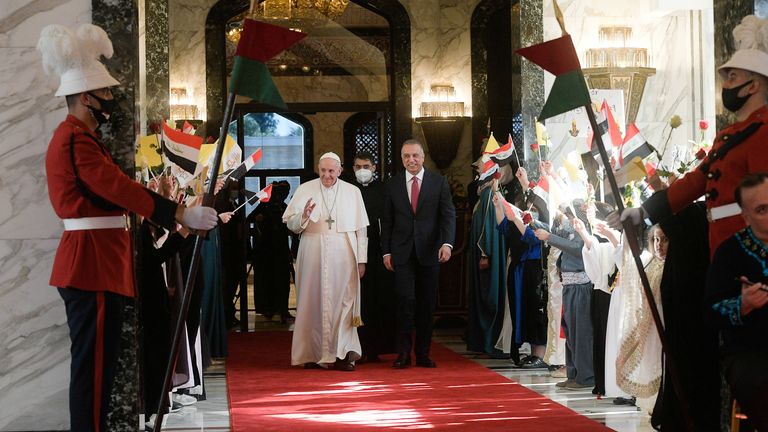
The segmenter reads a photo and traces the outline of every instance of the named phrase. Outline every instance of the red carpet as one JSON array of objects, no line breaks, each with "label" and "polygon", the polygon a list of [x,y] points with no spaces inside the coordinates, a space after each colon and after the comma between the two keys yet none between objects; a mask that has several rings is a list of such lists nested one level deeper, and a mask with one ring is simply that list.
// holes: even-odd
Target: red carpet
[{"label": "red carpet", "polygon": [[230,333],[227,375],[232,430],[236,432],[269,431],[368,431],[388,429],[419,429],[483,431],[609,431],[606,427],[576,413],[437,344],[433,346],[432,357],[438,365],[437,369],[412,368],[401,370],[391,369],[392,356],[385,356],[385,362],[359,365],[356,371],[310,370],[290,366],[291,332]]}]

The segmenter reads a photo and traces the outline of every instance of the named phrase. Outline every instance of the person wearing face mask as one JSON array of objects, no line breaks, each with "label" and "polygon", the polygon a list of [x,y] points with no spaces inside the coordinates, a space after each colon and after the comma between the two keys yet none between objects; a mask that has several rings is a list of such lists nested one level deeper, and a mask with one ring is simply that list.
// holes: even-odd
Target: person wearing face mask
[{"label": "person wearing face mask", "polygon": [[701,196],[705,196],[709,223],[710,250],[712,254],[721,242],[746,226],[740,215],[740,209],[734,198],[734,192],[739,182],[746,174],[768,170],[768,154],[765,150],[765,144],[768,140],[768,108],[765,103],[768,93],[768,21],[749,15],[732,31],[738,49],[730,59],[718,69],[722,79],[722,103],[725,109],[734,113],[737,121],[719,132],[716,137],[712,149],[696,169],[675,182],[667,189],[657,192],[639,208],[626,209],[620,217],[613,215],[610,219],[611,226],[618,229],[622,221],[629,219],[636,225],[642,223],[653,224],[681,211]]},{"label": "person wearing face mask", "polygon": [[[394,353],[396,299],[392,288],[392,273],[385,270],[382,260],[374,259],[369,262],[365,274],[361,279],[361,314],[364,325],[358,329],[362,350],[361,362],[378,362],[380,354]],[[367,152],[360,152],[355,155],[353,166],[355,178],[354,183],[360,190],[370,223],[368,227],[368,257],[381,257],[380,225],[386,193],[384,183],[374,177],[377,167],[371,154]]]},{"label": "person wearing face mask", "polygon": [[208,206],[187,208],[147,189],[123,173],[96,132],[99,125],[109,120],[114,108],[114,98],[110,88],[119,84],[99,60],[102,55],[108,58],[113,54],[112,44],[104,30],[91,24],[83,24],[76,31],[60,25],[51,25],[43,28],[38,45],[45,70],[60,76],[60,85],[55,96],[65,96],[68,112],[66,119],[58,125],[48,146],[45,165],[50,200],[55,213],[63,220],[64,230],[54,260],[50,284],[56,287],[64,301],[71,340],[71,369],[69,397],[71,431],[105,431],[114,375],[118,359],[124,303],[135,296],[132,237],[128,224],[128,213],[133,212],[145,217],[159,226],[173,230],[178,223],[193,229],[212,229],[217,223],[217,212]]}]

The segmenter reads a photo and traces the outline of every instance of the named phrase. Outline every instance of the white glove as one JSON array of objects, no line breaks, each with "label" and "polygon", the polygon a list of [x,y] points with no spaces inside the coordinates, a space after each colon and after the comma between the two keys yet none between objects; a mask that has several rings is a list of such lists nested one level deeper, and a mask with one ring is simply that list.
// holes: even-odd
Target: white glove
[{"label": "white glove", "polygon": [[621,222],[628,220],[634,225],[636,226],[641,224],[645,218],[645,214],[641,206],[637,208],[628,208],[623,211],[621,215]]},{"label": "white glove", "polygon": [[218,222],[218,215],[215,209],[210,207],[196,206],[197,207],[185,208],[182,219],[183,225],[196,230],[209,230],[215,227]]}]

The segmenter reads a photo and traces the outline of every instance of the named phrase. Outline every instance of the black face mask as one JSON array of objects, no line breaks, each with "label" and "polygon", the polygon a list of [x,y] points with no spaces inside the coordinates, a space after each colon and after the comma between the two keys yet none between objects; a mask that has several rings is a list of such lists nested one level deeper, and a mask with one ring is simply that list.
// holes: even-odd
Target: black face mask
[{"label": "black face mask", "polygon": [[743,96],[737,96],[741,89],[751,84],[754,80],[749,80],[743,84],[729,89],[723,88],[721,94],[723,106],[728,110],[735,113],[740,110],[752,95],[750,94]]},{"label": "black face mask", "polygon": [[101,109],[98,109],[91,106],[87,106],[89,110],[99,125],[101,125],[108,122],[110,117],[114,110],[117,102],[113,99],[105,99],[101,98],[90,92],[86,93],[94,98],[100,103]]}]

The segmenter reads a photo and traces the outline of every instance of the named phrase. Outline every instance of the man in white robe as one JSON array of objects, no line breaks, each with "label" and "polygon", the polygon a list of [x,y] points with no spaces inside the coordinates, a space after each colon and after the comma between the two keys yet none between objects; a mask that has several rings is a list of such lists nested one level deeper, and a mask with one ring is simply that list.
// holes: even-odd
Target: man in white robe
[{"label": "man in white robe", "polygon": [[360,279],[364,273],[367,260],[367,227],[369,223],[363,200],[358,188],[338,178],[342,170],[340,158],[335,153],[324,153],[317,164],[320,178],[304,183],[296,190],[283,215],[283,220],[291,231],[301,235],[296,265],[296,282],[298,302],[292,345],[292,365],[303,365],[307,368],[322,367],[346,371],[355,370],[354,361],[359,359],[362,351],[356,327],[362,325],[360,314]]}]

